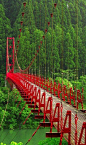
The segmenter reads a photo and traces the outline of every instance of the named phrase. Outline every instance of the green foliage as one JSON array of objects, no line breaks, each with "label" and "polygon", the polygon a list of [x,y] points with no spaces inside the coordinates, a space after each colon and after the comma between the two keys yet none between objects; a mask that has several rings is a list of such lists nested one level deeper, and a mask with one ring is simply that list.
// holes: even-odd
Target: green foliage
[{"label": "green foliage", "polygon": [[[47,138],[47,139],[39,142],[38,145],[46,145],[44,144],[49,145],[55,145],[59,144],[60,140],[60,138],[55,138],[57,139],[54,138],[50,139],[52,138]],[[68,144],[63,138],[62,145],[67,145]]]},{"label": "green foliage", "polygon": [[60,77],[56,77],[55,81],[56,81],[58,85],[58,80],[61,85],[63,80],[63,86],[64,85],[66,85],[68,89],[69,88],[73,88],[73,86],[71,82],[64,78],[65,79],[63,79]]},{"label": "green foliage", "polygon": [[5,74],[5,70],[6,62],[5,64],[6,60],[6,37],[10,35],[11,31],[10,21],[5,15],[4,9],[2,5],[0,3],[0,15],[1,13],[0,20],[0,75],[1,73]]},{"label": "green foliage", "polygon": [[3,87],[5,86],[5,75],[1,74],[0,75],[0,86]]},{"label": "green foliage", "polygon": [[[74,72],[78,64],[78,71],[79,79],[82,74],[83,71],[85,75],[86,69],[86,41],[85,37],[86,33],[86,28],[85,24],[86,18],[86,2],[83,0],[79,0],[78,5],[78,37],[77,34],[77,2],[74,0],[70,0],[70,2],[68,2],[64,0],[62,5],[62,1],[58,0],[58,3],[55,9],[53,7],[53,24],[50,15],[52,11],[52,0],[43,1],[35,0],[26,0],[26,6],[25,11],[24,9],[23,3],[22,5],[23,0],[11,1],[0,0],[0,11],[1,15],[0,20],[0,64],[0,74],[5,74],[6,50],[6,39],[7,35],[8,37],[13,35],[15,38],[17,44],[17,42],[19,33],[20,23],[21,19],[23,21],[23,25],[22,30],[19,46],[18,53],[18,60],[21,68],[24,69],[30,64],[32,59],[34,58],[35,54],[38,49],[40,45],[40,41],[43,41],[43,42],[40,48],[40,52],[37,56],[33,63],[34,64],[30,67],[31,71],[31,72],[35,73],[35,69],[37,74],[39,73],[39,68],[40,70],[40,74],[44,76],[45,72],[45,65],[46,67],[46,76],[48,77],[52,76],[51,75],[53,69],[55,73],[57,73],[62,69],[66,70],[69,69],[73,71]],[[21,14],[24,10],[25,14],[23,20]],[[1,80],[0,81],[3,87],[4,82],[5,81]],[[48,30],[46,34],[46,36],[44,33],[46,28]],[[62,16],[62,6],[63,8],[63,19]],[[62,66],[62,56],[63,58],[63,69]],[[77,46],[78,48],[78,58],[77,55]],[[50,22],[49,28],[47,22]],[[45,39],[43,40],[43,35],[45,35]],[[77,40],[78,42],[78,47],[77,44]],[[63,25],[62,27],[62,23],[63,21]],[[63,52],[62,50],[63,47]],[[53,53],[52,51],[53,48]],[[71,79],[70,77],[69,80]]]},{"label": "green foliage", "polygon": [[[7,102],[8,95],[8,91],[7,88],[1,88],[0,91],[0,99],[1,97],[0,102],[0,123],[1,123],[4,113],[5,112],[5,115],[1,128],[12,129],[12,130],[16,128],[36,128],[38,124],[38,122],[36,121],[34,121],[34,117],[33,112],[30,116],[26,122],[24,126],[23,123],[31,111],[32,110],[28,108],[28,106],[27,104],[21,114],[20,116],[19,114],[23,107],[25,103],[25,101],[23,101],[23,98],[20,105],[19,106],[18,108],[17,106],[18,104],[21,99],[21,97],[18,91],[15,88],[14,90],[10,92],[9,96],[9,100],[6,112],[5,111],[5,110]],[[17,98],[18,96],[18,100]]]},{"label": "green foliage", "polygon": [[[12,145],[23,145],[23,143],[21,142],[17,143],[13,141],[9,144]],[[5,145],[7,144],[1,143],[0,145]]]}]

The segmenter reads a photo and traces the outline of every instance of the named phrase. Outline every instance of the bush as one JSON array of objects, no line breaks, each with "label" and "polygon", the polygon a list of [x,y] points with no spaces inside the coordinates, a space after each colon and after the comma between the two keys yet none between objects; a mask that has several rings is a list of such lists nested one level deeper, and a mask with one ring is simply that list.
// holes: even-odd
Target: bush
[{"label": "bush", "polygon": [[[68,89],[70,88],[73,88],[73,86],[71,82],[64,78],[63,80],[63,84],[66,85],[66,86]],[[61,85],[62,83],[62,78],[60,77],[56,77],[55,80],[58,85],[58,80]],[[68,88],[68,86],[69,84],[69,88]]]},{"label": "bush", "polygon": [[[38,145],[59,145],[60,141],[60,138],[47,138],[44,140],[39,142]],[[63,137],[62,144],[63,145],[67,145],[68,144]]]},{"label": "bush", "polygon": [[[9,144],[12,145],[23,145],[23,143],[21,142],[17,143],[13,141]],[[5,145],[7,144],[1,143],[0,144],[1,145]]]}]

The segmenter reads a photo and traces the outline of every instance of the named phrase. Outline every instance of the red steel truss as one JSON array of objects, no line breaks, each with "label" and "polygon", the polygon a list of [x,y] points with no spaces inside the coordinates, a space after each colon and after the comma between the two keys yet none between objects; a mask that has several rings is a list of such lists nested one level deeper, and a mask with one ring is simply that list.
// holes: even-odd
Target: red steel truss
[{"label": "red steel truss", "polygon": [[7,41],[6,54],[6,74],[9,72],[13,73],[14,71],[14,48],[15,44],[14,37],[7,37]]}]

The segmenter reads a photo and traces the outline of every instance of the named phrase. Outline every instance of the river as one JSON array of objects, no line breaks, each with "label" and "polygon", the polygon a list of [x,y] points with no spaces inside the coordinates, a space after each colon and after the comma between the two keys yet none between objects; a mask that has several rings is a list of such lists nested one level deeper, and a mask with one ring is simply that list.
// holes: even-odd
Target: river
[{"label": "river", "polygon": [[[25,145],[25,144],[30,138],[36,129],[23,129],[19,130],[18,129],[14,130],[4,130],[0,131],[0,144],[2,142],[6,144],[6,145],[10,145],[10,142],[13,141],[18,142],[16,143],[21,142],[24,144],[22,145]],[[27,145],[38,145],[38,143],[41,139],[42,140],[46,139],[45,134],[47,131],[48,133],[50,129],[49,128],[45,128],[43,129],[39,129],[28,144]]]}]

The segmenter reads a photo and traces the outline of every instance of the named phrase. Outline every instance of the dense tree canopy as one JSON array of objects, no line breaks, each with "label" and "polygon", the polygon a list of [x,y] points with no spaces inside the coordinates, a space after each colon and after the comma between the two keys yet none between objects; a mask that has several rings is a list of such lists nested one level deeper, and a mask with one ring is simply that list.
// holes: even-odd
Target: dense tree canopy
[{"label": "dense tree canopy", "polygon": [[[31,67],[31,72],[35,73],[35,69],[37,74],[38,73],[40,68],[40,72],[43,76],[46,68],[47,76],[51,76],[52,71],[53,69],[53,73],[58,73],[61,69],[66,70],[68,69],[73,71],[74,72],[78,65],[78,72],[79,78],[82,74],[82,71],[85,75],[86,67],[86,56],[85,49],[86,45],[85,34],[86,28],[85,24],[86,20],[86,2],[83,0],[79,0],[77,5],[77,0],[71,0],[69,1],[65,0],[59,1],[61,0],[55,1],[54,2],[57,3],[56,9],[53,3],[52,4],[52,0],[41,0],[43,1],[35,0],[26,0],[26,5],[25,10],[23,4],[23,0],[12,1],[10,0],[9,1],[1,0],[0,3],[0,14],[1,12],[0,21],[0,67],[0,73],[6,74],[5,73],[5,69],[6,51],[6,37],[12,36],[15,37],[16,43],[16,47],[18,46],[17,41],[20,34],[19,30],[22,26],[22,29],[19,46],[18,51],[18,60],[21,68],[24,69],[28,66],[35,55],[40,45],[40,51],[37,56],[36,59]],[[23,18],[21,14],[22,12],[26,12]],[[19,21],[23,21],[23,25],[21,26]],[[52,12],[53,13],[53,17],[51,17]],[[45,29],[47,29],[47,33],[46,34]],[[43,40],[43,36],[44,34],[45,38]],[[42,41],[42,44],[40,44],[40,41]],[[77,50],[78,52],[78,57],[77,54]],[[49,24],[48,26],[48,22],[50,22]],[[63,66],[62,64],[63,61]]]},{"label": "dense tree canopy", "polygon": [[0,73],[1,73],[5,74],[5,66],[6,62],[5,64],[6,60],[6,52],[5,54],[6,50],[6,37],[11,35],[11,31],[10,20],[6,17],[3,6],[0,4],[0,15],[1,13],[0,20]]}]

